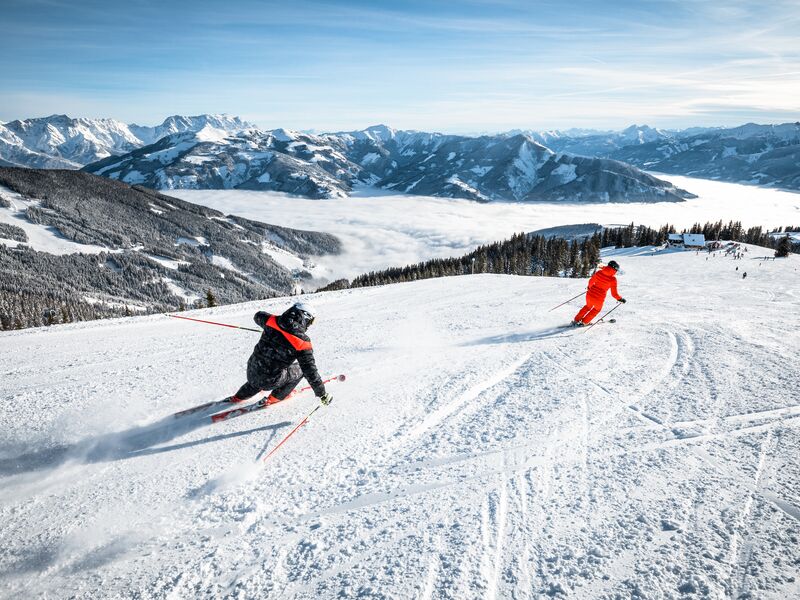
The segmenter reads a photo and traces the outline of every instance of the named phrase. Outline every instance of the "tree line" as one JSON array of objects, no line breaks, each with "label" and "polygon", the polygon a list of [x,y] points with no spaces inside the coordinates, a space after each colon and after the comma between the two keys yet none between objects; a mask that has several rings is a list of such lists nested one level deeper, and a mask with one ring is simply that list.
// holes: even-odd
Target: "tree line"
[{"label": "tree line", "polygon": [[[621,248],[664,245],[668,240],[669,234],[678,232],[674,226],[668,224],[656,229],[632,223],[626,227],[601,228],[592,235],[569,240],[563,238],[521,233],[516,234],[507,240],[482,246],[460,257],[429,260],[411,265],[370,272],[352,280],[342,279],[335,281],[319,291],[325,291],[390,284],[440,277],[485,273],[514,275],[582,278],[591,275],[600,261],[600,249],[611,247]],[[769,232],[760,227],[744,228],[739,221],[719,221],[693,225],[680,233],[704,234],[707,241],[726,239],[776,249],[776,257],[789,252],[800,253],[800,244],[791,242],[788,236],[775,236],[776,230]]]},{"label": "tree line", "polygon": [[344,279],[336,281],[321,290],[326,290],[363,287],[449,276],[484,273],[541,276],[587,277],[600,260],[600,234],[571,241],[563,238],[519,233],[507,240],[481,246],[464,256],[453,258],[434,259],[412,265],[371,272],[357,277],[350,282]]}]

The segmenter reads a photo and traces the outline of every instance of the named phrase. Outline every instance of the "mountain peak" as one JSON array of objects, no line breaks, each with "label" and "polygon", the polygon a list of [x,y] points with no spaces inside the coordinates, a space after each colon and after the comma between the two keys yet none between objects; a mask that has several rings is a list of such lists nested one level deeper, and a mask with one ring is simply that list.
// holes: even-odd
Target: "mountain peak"
[{"label": "mountain peak", "polygon": [[288,129],[282,128],[278,128],[270,132],[276,140],[283,142],[290,142],[296,140],[299,134],[298,132]]},{"label": "mountain peak", "polygon": [[623,134],[629,133],[633,133],[641,131],[648,131],[652,129],[649,126],[645,125],[640,126],[634,123],[628,127],[622,130]]},{"label": "mountain peak", "polygon": [[398,131],[384,124],[379,124],[370,126],[361,131],[369,138],[384,141],[391,139],[393,139]]},{"label": "mountain peak", "polygon": [[228,131],[215,127],[210,124],[206,124],[202,129],[194,133],[194,137],[199,141],[204,142],[213,142],[220,143],[224,142],[229,135]]}]

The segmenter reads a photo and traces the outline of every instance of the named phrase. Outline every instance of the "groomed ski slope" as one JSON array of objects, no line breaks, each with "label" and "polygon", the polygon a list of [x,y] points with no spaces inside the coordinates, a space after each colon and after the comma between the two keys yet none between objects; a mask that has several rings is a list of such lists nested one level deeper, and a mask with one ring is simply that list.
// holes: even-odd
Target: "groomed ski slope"
[{"label": "groomed ski slope", "polygon": [[[614,313],[619,321],[587,331],[556,329],[577,311],[578,302],[548,314],[547,309],[581,290],[586,281],[485,275],[451,278],[309,296],[321,314],[311,332],[322,375],[346,373],[349,381],[329,386],[335,398],[263,465],[256,464],[316,403],[310,395],[218,425],[162,420],[173,412],[230,394],[239,386],[256,334],[152,316],[0,334],[1,453],[0,462],[0,594],[5,598],[459,598],[791,598],[800,595],[800,406],[797,395],[800,384],[800,257],[759,263],[766,250],[750,246],[745,259],[633,249],[615,253],[624,270],[619,289],[629,302]],[[256,308],[282,310],[288,299],[196,311],[192,315],[251,327]]]}]

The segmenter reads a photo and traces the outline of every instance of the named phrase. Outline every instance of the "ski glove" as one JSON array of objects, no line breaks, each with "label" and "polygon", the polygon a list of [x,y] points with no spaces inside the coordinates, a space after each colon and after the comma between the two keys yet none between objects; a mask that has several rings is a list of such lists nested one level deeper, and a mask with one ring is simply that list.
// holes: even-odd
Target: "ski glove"
[{"label": "ski glove", "polygon": [[621,298],[620,297],[619,302],[624,304],[625,302],[626,304],[626,300],[625,298]]},{"label": "ski glove", "polygon": [[322,405],[327,406],[332,402],[333,398],[333,397],[330,393],[326,392],[321,396],[320,397],[320,401]]}]

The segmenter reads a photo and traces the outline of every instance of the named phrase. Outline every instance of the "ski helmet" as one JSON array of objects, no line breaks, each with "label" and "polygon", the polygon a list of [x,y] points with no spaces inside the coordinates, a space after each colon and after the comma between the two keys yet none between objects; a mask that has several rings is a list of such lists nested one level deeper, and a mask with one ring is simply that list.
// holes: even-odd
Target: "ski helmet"
[{"label": "ski helmet", "polygon": [[298,302],[293,305],[292,309],[297,312],[301,314],[306,319],[307,325],[311,325],[316,317],[316,312],[311,305],[305,302]]},{"label": "ski helmet", "polygon": [[610,262],[609,260],[608,266],[612,268],[616,271],[618,271],[620,270],[620,266],[616,261],[612,260]]}]

